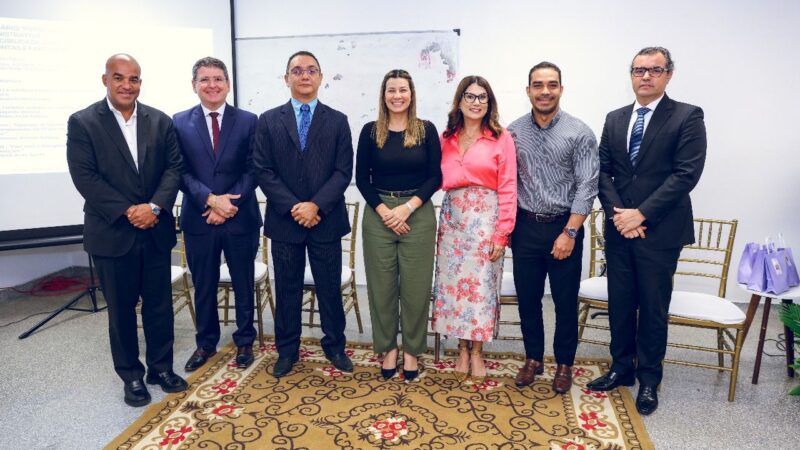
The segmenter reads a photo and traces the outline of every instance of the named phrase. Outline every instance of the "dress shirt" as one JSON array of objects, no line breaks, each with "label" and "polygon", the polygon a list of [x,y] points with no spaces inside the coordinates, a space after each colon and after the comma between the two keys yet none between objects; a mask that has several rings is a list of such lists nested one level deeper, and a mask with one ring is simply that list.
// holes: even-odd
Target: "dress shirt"
[{"label": "dress shirt", "polygon": [[524,115],[513,122],[508,128],[514,139],[517,150],[517,159],[519,172],[518,199],[519,207],[525,210],[542,214],[557,214],[572,213],[582,215],[589,215],[598,190],[599,169],[598,146],[597,141],[591,129],[584,123],[566,112],[559,110],[548,125],[542,129],[535,121],[532,112]]},{"label": "dress shirt", "polygon": [[[291,97],[291,103],[295,114],[296,124],[299,134],[300,128],[300,115],[301,113],[300,108],[304,103]],[[310,122],[313,121],[313,117],[316,107],[318,103],[318,98],[316,98],[308,103],[310,110],[310,114],[309,118]]]},{"label": "dress shirt", "polygon": [[137,120],[138,102],[135,102],[133,113],[130,118],[126,121],[121,112],[115,108],[107,98],[108,105],[115,117],[127,144],[137,170],[138,172],[138,156],[137,133]]},{"label": "dress shirt", "polygon": [[498,138],[492,135],[490,130],[484,129],[483,133],[461,157],[459,149],[458,132],[446,138],[442,135],[441,141],[442,157],[442,187],[444,191],[470,186],[482,186],[496,191],[498,198],[498,220],[492,240],[495,244],[506,245],[508,236],[514,230],[517,205],[517,167],[516,152],[513,140],[509,132],[504,129]]},{"label": "dress shirt", "polygon": [[636,110],[644,106],[650,109],[644,116],[644,126],[642,136],[644,136],[646,130],[656,108],[665,95],[663,93],[659,98],[646,105],[642,105],[636,100],[632,109],[633,112],[631,116],[628,128],[626,142],[626,149],[630,149],[630,139],[632,131],[638,115]]},{"label": "dress shirt", "polygon": [[217,118],[220,131],[221,131],[223,118],[226,105],[224,102],[221,107],[216,110],[211,110],[209,109],[201,103],[201,107],[205,118],[205,120],[209,134],[209,136],[213,149],[213,136],[212,119],[210,115],[211,112],[217,112],[218,114]]}]

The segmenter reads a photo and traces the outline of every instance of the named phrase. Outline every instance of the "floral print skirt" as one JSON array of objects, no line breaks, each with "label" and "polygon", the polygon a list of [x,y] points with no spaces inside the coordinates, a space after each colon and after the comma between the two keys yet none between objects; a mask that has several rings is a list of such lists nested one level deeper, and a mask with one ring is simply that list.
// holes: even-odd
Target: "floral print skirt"
[{"label": "floral print skirt", "polygon": [[447,191],[441,208],[438,232],[434,289],[433,330],[448,337],[487,342],[492,340],[496,310],[503,270],[503,257],[494,263],[490,261],[493,245],[491,239],[494,233],[498,217],[498,197],[494,190],[477,185]]}]

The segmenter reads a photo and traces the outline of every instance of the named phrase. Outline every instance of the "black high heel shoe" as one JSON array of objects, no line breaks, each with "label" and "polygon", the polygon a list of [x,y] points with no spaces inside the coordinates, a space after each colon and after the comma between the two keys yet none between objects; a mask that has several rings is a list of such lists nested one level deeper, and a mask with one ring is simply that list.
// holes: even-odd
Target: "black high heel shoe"
[{"label": "black high heel shoe", "polygon": [[[383,377],[384,381],[388,381],[390,379],[394,377],[397,372],[396,359],[397,361],[397,353],[395,353],[395,367],[390,369],[386,369],[382,367],[381,368],[381,376]],[[397,351],[397,349],[394,349],[387,352],[387,355],[393,351]]]},{"label": "black high heel shoe", "polygon": [[410,382],[417,378],[419,374],[420,370],[419,369],[419,363],[417,360],[417,368],[413,370],[406,370],[405,367],[405,360],[404,362],[403,371],[403,375],[404,379],[406,382]]}]

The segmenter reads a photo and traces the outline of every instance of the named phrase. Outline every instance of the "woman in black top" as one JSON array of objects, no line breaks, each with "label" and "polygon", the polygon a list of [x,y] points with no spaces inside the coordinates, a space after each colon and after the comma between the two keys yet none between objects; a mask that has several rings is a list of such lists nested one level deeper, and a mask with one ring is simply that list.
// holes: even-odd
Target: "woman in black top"
[{"label": "woman in black top", "polygon": [[402,331],[403,359],[403,376],[409,382],[419,374],[417,356],[427,350],[426,334],[432,282],[436,226],[434,207],[429,199],[441,184],[441,148],[435,125],[416,118],[416,94],[411,76],[405,70],[391,70],[384,78],[381,86],[377,121],[366,124],[360,133],[356,163],[356,184],[369,206],[365,208],[362,230],[364,256],[375,353],[385,353],[381,373],[385,379],[393,378],[397,370],[398,315]]}]

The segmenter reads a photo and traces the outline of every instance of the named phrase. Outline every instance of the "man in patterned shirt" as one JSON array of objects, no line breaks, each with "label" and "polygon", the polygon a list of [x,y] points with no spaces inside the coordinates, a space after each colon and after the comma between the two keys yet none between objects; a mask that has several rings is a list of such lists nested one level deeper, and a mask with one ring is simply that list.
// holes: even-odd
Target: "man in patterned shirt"
[{"label": "man in patterned shirt", "polygon": [[560,69],[554,64],[542,61],[529,71],[526,92],[532,104],[532,111],[513,122],[509,127],[517,148],[518,172],[518,208],[516,226],[511,239],[514,266],[513,273],[517,293],[526,361],[514,380],[519,387],[530,385],[536,376],[543,373],[544,336],[542,310],[545,279],[549,276],[552,297],[555,305],[556,323],[553,346],[557,365],[552,388],[563,395],[572,386],[572,369],[578,341],[577,299],[581,277],[583,225],[598,192],[598,150],[596,138],[588,125],[558,108],[563,89]]}]

